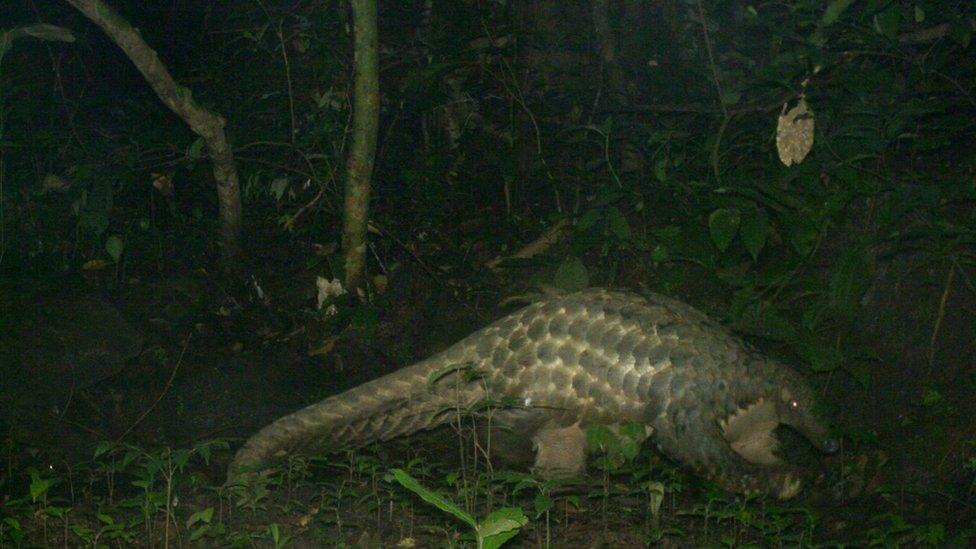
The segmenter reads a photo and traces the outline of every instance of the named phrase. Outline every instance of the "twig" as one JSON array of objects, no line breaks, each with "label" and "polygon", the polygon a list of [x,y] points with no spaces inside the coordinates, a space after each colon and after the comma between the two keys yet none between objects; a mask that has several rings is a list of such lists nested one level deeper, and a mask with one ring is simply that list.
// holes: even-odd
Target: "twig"
[{"label": "twig", "polygon": [[293,145],[298,131],[296,120],[294,96],[290,64],[287,52],[287,47],[284,41],[283,32],[283,20],[279,20],[276,32],[278,37],[285,69],[289,106],[291,131],[290,135]]},{"label": "twig", "polygon": [[325,189],[321,186],[318,192],[309,202],[302,205],[288,220],[285,224],[285,229],[291,229],[307,209],[316,204],[322,196]]},{"label": "twig", "polygon": [[[505,89],[509,96],[521,109],[527,116],[533,128],[537,155],[545,171],[547,178],[551,181],[555,180],[544,154],[541,138],[541,130],[534,114],[526,103],[525,97],[523,91],[519,85],[515,70],[511,66],[505,56],[501,56],[500,61],[502,66],[508,74],[508,77],[511,81],[511,85],[502,77],[496,76],[499,82]],[[481,20],[481,25],[485,35],[491,44],[496,44],[495,39],[484,20]]]},{"label": "twig", "polygon": [[166,384],[150,407],[148,408],[114,441],[118,444],[123,439],[148,416],[161,400],[171,387],[174,379],[180,367],[189,343],[192,338],[192,331],[184,341],[182,350],[177,362],[174,367]]},{"label": "twig", "polygon": [[59,416],[58,421],[62,422],[75,427],[84,431],[90,434],[99,439],[103,439],[107,438],[105,434],[95,429],[74,421]]},{"label": "twig", "polygon": [[933,374],[935,349],[936,343],[945,314],[945,310],[948,298],[950,293],[955,271],[955,264],[950,264],[943,291],[940,298],[938,311],[935,323],[930,339],[930,344],[928,358],[928,377],[930,381]]},{"label": "twig", "polygon": [[397,237],[385,229],[371,220],[367,223],[369,228],[389,238],[408,253],[435,282],[440,283],[440,279],[435,271],[426,264],[419,256],[416,252],[409,247]]},{"label": "twig", "polygon": [[[563,218],[545,231],[538,237],[507,258],[512,258],[525,259],[530,258],[544,251],[559,241],[566,230],[568,225],[568,219]],[[490,269],[495,269],[506,258],[499,256],[487,262],[486,266]]]},{"label": "twig", "polygon": [[709,33],[701,0],[698,0],[697,5],[705,44],[709,62],[709,66],[716,91],[723,115],[723,119],[716,137],[710,156],[714,176],[717,182],[720,178],[719,163],[719,150],[721,143],[722,137],[730,121],[730,115],[725,103],[725,97],[719,76],[709,35]]},{"label": "twig", "polygon": [[[904,33],[897,36],[898,42],[902,43],[913,44],[931,42],[941,39],[948,34],[950,26],[947,22],[928,28]],[[976,30],[976,19],[969,18],[963,22],[967,24],[972,30]]]},{"label": "twig", "polygon": [[[723,112],[722,108],[717,108],[711,105],[696,103],[656,103],[654,104],[637,104],[603,109],[597,114],[655,114],[659,113],[680,114],[712,114]],[[795,97],[796,93],[791,92],[766,103],[758,103],[744,104],[731,108],[725,107],[730,115],[745,114],[757,112],[763,113],[781,110],[783,103]]]}]

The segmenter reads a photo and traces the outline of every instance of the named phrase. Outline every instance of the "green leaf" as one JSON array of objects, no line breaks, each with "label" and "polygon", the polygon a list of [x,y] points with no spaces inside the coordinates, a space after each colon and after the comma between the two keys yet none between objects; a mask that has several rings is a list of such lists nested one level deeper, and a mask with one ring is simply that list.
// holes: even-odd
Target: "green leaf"
[{"label": "green leaf", "polygon": [[192,162],[198,161],[201,157],[201,153],[202,147],[204,143],[202,138],[198,138],[191,144],[187,151],[187,158]]},{"label": "green leaf", "polygon": [[751,288],[744,288],[733,293],[732,304],[732,321],[738,330],[750,334],[777,341],[792,341],[795,337],[795,330],[791,323],[778,312],[773,304],[762,302]]},{"label": "green leaf", "polygon": [[637,442],[641,442],[647,437],[647,432],[644,424],[636,421],[627,421],[619,426],[618,431],[620,436]]},{"label": "green leaf", "polygon": [[940,392],[930,387],[925,389],[921,398],[921,405],[928,407],[941,403],[944,399]]},{"label": "green leaf", "polygon": [[70,527],[71,531],[78,537],[92,545],[94,532],[93,530],[83,525],[77,524],[72,524]]},{"label": "green leaf", "polygon": [[554,504],[554,500],[546,494],[538,493],[534,500],[534,506],[536,514],[536,518],[551,510]]},{"label": "green leaf", "polygon": [[49,516],[61,518],[64,515],[71,509],[67,507],[49,505],[43,511]]},{"label": "green leaf", "polygon": [[99,443],[96,447],[94,451],[93,459],[96,459],[102,455],[109,451],[115,447],[115,443],[108,441],[104,441]]},{"label": "green leaf", "polygon": [[404,487],[418,495],[424,501],[447,513],[451,514],[477,531],[478,524],[474,517],[446,498],[426,488],[410,475],[401,469],[392,469],[391,473],[397,481]]},{"label": "green leaf", "polygon": [[578,231],[585,231],[595,226],[598,221],[602,218],[602,210],[598,208],[593,208],[585,211],[580,217],[576,226]]},{"label": "green leaf", "polygon": [[619,240],[630,240],[631,236],[631,230],[627,221],[624,215],[618,208],[612,206],[607,208],[606,212],[610,233]]},{"label": "green leaf", "polygon": [[499,509],[489,514],[477,528],[478,536],[482,542],[481,546],[486,549],[496,549],[516,535],[521,527],[527,523],[528,519],[520,508],[507,507]]},{"label": "green leaf", "polygon": [[714,211],[709,217],[709,229],[712,240],[718,249],[723,252],[728,248],[736,234],[740,223],[740,214],[738,210],[722,208]]},{"label": "green leaf", "polygon": [[785,215],[781,217],[781,221],[785,221],[787,227],[790,232],[790,241],[794,248],[801,257],[807,257],[813,252],[819,238],[819,230],[813,223],[802,217],[795,218],[793,224],[789,224],[789,218]]},{"label": "green leaf", "polygon": [[106,241],[105,246],[106,251],[115,263],[118,263],[124,249],[124,243],[121,237],[117,235],[110,235]]},{"label": "green leaf", "polygon": [[6,32],[0,33],[0,61],[1,63],[6,54],[10,49],[13,42],[13,38],[10,32]]},{"label": "green leaf", "polygon": [[873,265],[872,254],[864,246],[856,244],[849,244],[837,260],[830,275],[828,283],[828,305],[838,319],[851,320],[859,308],[860,300],[869,287],[873,277]]},{"label": "green leaf", "polygon": [[889,39],[896,39],[898,34],[901,21],[901,15],[898,6],[893,6],[885,11],[874,16],[874,26],[877,33]]},{"label": "green leaf", "polygon": [[553,279],[553,284],[558,288],[567,291],[576,291],[584,289],[589,285],[589,278],[588,271],[583,263],[578,257],[570,256],[565,259],[556,270]]},{"label": "green leaf", "polygon": [[971,40],[972,28],[968,20],[964,19],[957,19],[949,24],[948,34],[952,39],[964,49],[968,48]]},{"label": "green leaf", "polygon": [[815,372],[827,372],[832,371],[841,366],[843,361],[843,357],[837,349],[833,348],[814,333],[806,330],[798,330],[794,345],[799,355],[811,365],[811,369]]},{"label": "green leaf", "polygon": [[35,470],[30,472],[31,480],[29,487],[29,492],[32,502],[37,502],[50,488],[53,484],[53,480],[40,477],[38,472]]},{"label": "green leaf", "polygon": [[203,537],[207,535],[211,532],[211,525],[205,524],[191,532],[190,541],[196,541]]},{"label": "green leaf", "polygon": [[592,424],[585,427],[585,432],[588,449],[592,452],[603,450],[609,452],[619,449],[620,441],[616,434],[606,426],[601,424]]},{"label": "green leaf", "polygon": [[659,181],[663,183],[667,181],[667,158],[659,158],[656,162],[653,169],[655,178]]},{"label": "green leaf", "polygon": [[741,99],[742,92],[739,90],[730,90],[725,92],[721,98],[722,103],[726,105],[730,106],[738,104]]},{"label": "green leaf", "polygon": [[211,522],[214,511],[213,507],[209,507],[205,509],[192,514],[186,522],[186,527],[189,528],[198,522],[209,523]]},{"label": "green leaf", "polygon": [[870,385],[870,380],[871,374],[869,365],[863,362],[857,362],[843,369],[864,389],[867,390]]},{"label": "green leaf", "polygon": [[665,245],[659,244],[651,250],[651,256],[652,261],[657,262],[663,262],[668,260],[670,256],[668,249]]},{"label": "green leaf", "polygon": [[932,546],[936,546],[944,544],[946,540],[945,527],[943,524],[938,523],[934,524],[928,525],[921,527],[923,533],[921,538],[928,544]]},{"label": "green leaf", "polygon": [[640,451],[640,444],[634,440],[627,438],[622,441],[621,446],[621,453],[625,460],[630,461],[636,458]]},{"label": "green leaf", "polygon": [[754,260],[757,260],[759,254],[765,245],[770,228],[768,216],[764,210],[760,209],[756,209],[751,214],[746,216],[742,223],[740,234],[743,244]]},{"label": "green leaf", "polygon": [[825,26],[829,26],[836,22],[842,13],[852,4],[854,0],[833,0],[827,7],[821,19],[822,24]]}]

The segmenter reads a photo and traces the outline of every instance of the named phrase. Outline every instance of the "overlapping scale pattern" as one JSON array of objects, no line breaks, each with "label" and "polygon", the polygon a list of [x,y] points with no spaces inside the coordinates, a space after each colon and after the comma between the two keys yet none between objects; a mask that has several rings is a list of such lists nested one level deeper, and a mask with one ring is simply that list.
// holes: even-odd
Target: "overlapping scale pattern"
[{"label": "overlapping scale pattern", "polygon": [[[739,410],[743,402],[760,398],[782,379],[794,380],[793,375],[779,375],[780,366],[760,357],[701,312],[679,301],[655,294],[644,296],[595,288],[535,303],[478,331],[444,351],[418,363],[318,403],[276,421],[252,437],[236,455],[230,474],[261,464],[280,451],[313,447],[327,451],[384,440],[435,426],[451,418],[451,410],[463,410],[485,398],[515,397],[524,409],[521,413],[501,414],[498,418],[539,418],[537,422],[520,422],[520,428],[539,428],[543,423],[561,428],[576,424],[640,421],[652,429],[659,449],[697,470],[716,477],[740,475],[726,483],[735,489],[753,485],[753,471],[722,450],[718,422]],[[794,477],[779,478],[767,491],[784,490],[794,485]],[[470,381],[458,371],[471,366],[481,374]]]}]

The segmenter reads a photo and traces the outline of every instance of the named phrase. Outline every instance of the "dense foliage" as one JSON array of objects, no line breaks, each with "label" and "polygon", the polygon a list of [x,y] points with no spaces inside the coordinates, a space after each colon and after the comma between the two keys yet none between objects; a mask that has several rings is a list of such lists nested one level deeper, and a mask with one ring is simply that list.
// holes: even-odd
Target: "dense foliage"
[{"label": "dense foliage", "polygon": [[[835,464],[837,492],[889,502],[897,487],[919,496],[917,507],[890,508],[854,528],[858,541],[944,543],[943,523],[957,536],[974,536],[952,518],[922,512],[934,492],[972,518],[976,495],[973,321],[976,299],[976,45],[976,4],[968,0],[798,0],[750,3],[742,0],[440,1],[380,1],[382,110],[371,219],[371,296],[390,295],[325,318],[309,296],[245,313],[197,286],[173,293],[190,296],[176,326],[216,325],[194,344],[231,347],[254,336],[254,315],[263,315],[278,345],[302,326],[297,360],[319,360],[351,326],[371,342],[393,341],[391,357],[415,357],[416,349],[397,347],[398,331],[384,339],[383,312],[411,299],[416,275],[431,292],[467,299],[532,292],[538,283],[572,289],[590,285],[646,287],[681,297],[721,317],[770,352],[801,366],[816,377],[855,458]],[[70,279],[121,301],[147,282],[214,272],[216,199],[210,166],[200,141],[162,105],[114,44],[65,3],[0,2],[0,145],[0,293],[0,332],[20,322],[13,310],[40,289],[59,289]],[[263,297],[274,286],[315,286],[304,274],[338,276],[343,167],[349,123],[352,43],[345,2],[117,2],[110,3],[140,31],[180,83],[226,120],[241,176],[249,282]],[[777,118],[802,101],[815,128],[812,149],[802,161],[787,167],[777,153]],[[59,520],[71,507],[48,503],[44,472],[37,469],[0,482],[4,495],[30,478],[30,495],[17,494],[17,517],[41,512]],[[142,494],[129,494],[147,524],[173,521],[172,509],[147,495],[161,488],[155,475]],[[187,460],[112,446],[128,463],[166,463],[154,472],[178,478]],[[549,231],[560,235],[539,254],[486,267]],[[737,540],[761,538],[769,524],[748,527],[749,513],[728,504]],[[810,543],[811,523],[791,517],[782,543]],[[213,537],[212,515],[194,515],[186,530]],[[78,540],[95,544],[97,530],[64,519]],[[457,488],[458,497],[509,491],[496,485]],[[105,447],[84,470],[108,477]],[[159,345],[176,358],[183,338],[167,334]],[[531,522],[548,515],[552,500],[535,501]],[[477,532],[482,509],[467,509],[462,520]],[[0,544],[22,531],[4,516]],[[38,29],[39,23],[61,26],[74,40]],[[655,516],[647,538],[667,535]],[[99,515],[103,536],[117,520]],[[665,488],[643,484],[644,499]],[[238,294],[218,278],[219,295]],[[209,457],[209,445],[183,451]],[[374,502],[408,501],[403,494]],[[13,41],[13,30],[34,28]]]}]

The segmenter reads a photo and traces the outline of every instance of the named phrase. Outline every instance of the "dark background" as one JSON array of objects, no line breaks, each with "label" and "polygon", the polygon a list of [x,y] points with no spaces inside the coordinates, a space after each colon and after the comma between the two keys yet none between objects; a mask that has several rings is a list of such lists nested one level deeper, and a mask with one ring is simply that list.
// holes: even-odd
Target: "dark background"
[{"label": "dark background", "polygon": [[[90,460],[100,441],[131,443],[158,453],[215,438],[237,442],[279,415],[424,357],[514,308],[503,300],[551,285],[568,291],[586,285],[649,289],[680,298],[722,320],[763,350],[808,374],[845,447],[840,455],[818,462],[824,472],[798,505],[824,520],[781,543],[963,543],[972,539],[976,484],[976,363],[974,262],[976,247],[976,65],[973,2],[895,0],[758,2],[703,0],[381,1],[379,5],[381,115],[368,248],[369,301],[340,300],[332,317],[316,307],[315,278],[342,276],[338,253],[344,160],[350,121],[351,19],[345,2],[111,1],[196,99],[225,118],[241,179],[245,221],[243,280],[226,278],[218,267],[216,197],[209,163],[195,136],[159,100],[120,50],[66,2],[0,2],[0,31],[44,22],[72,30],[74,43],[19,39],[0,58],[1,358],[5,518],[18,518],[27,539],[52,541],[44,520],[104,528],[105,486],[68,493],[72,471],[99,470]],[[673,526],[705,544],[774,539],[730,501],[731,523],[691,512],[715,494],[669,486],[664,524],[623,519],[626,540],[649,541]],[[776,117],[803,93],[817,128],[813,149],[800,165],[782,166],[775,147]],[[362,528],[320,521],[296,526],[274,512],[225,520],[236,532],[280,522],[299,536],[355,543]],[[604,543],[624,545],[605,514],[567,514],[551,541],[556,546],[603,535]],[[209,504],[203,485],[219,485],[229,450],[193,467],[178,523]],[[490,260],[510,255],[562,219],[572,221],[567,235],[535,257],[488,269]],[[45,474],[57,479],[48,504],[26,496]],[[398,530],[391,519],[375,535],[396,543]],[[450,524],[432,513],[417,522]],[[71,527],[66,543],[83,543]],[[224,531],[215,544],[238,540]],[[59,516],[50,506],[75,509]]]}]

